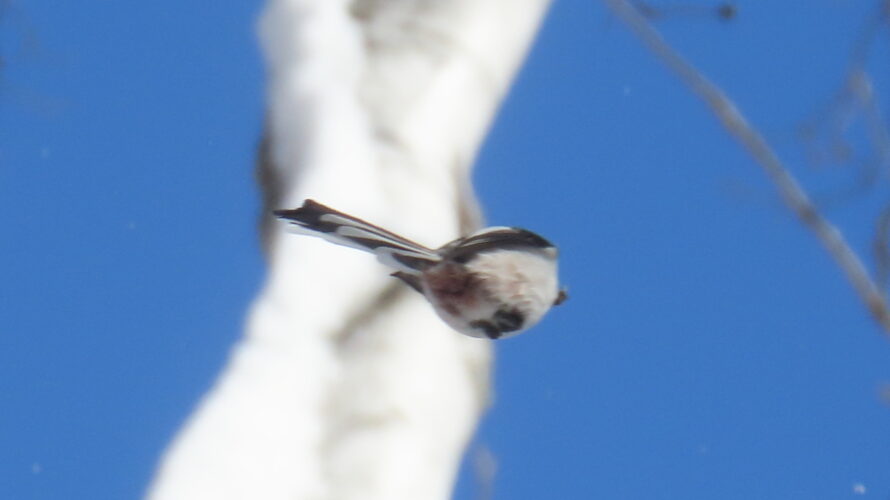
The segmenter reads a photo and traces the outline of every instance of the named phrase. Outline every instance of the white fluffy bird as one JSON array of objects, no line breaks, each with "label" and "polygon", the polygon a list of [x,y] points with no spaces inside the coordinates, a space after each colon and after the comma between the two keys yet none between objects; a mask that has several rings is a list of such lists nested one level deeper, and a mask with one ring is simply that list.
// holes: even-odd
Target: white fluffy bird
[{"label": "white fluffy bird", "polygon": [[528,230],[508,227],[490,227],[451,242],[435,250],[426,247],[365,221],[307,199],[300,208],[274,211],[275,216],[286,221],[294,232],[317,236],[334,243],[374,253],[380,262],[396,270],[392,275],[400,279],[425,296],[442,319],[458,332],[474,337],[498,339],[516,335],[535,325],[552,306],[562,303],[567,297],[559,285],[556,247],[544,238]]}]

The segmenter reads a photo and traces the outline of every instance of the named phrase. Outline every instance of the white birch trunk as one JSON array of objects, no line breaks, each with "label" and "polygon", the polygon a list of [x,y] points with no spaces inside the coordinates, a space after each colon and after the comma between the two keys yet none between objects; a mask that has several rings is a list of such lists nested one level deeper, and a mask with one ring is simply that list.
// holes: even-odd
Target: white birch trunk
[{"label": "white birch trunk", "polygon": [[[251,309],[244,339],[235,347],[227,367],[164,456],[148,495],[152,500],[301,499],[420,500],[449,498],[464,448],[486,403],[490,349],[488,341],[461,336],[442,323],[418,294],[392,279],[371,255],[310,238],[280,233],[280,228],[267,225],[268,279]],[[310,197],[383,226],[428,245],[438,246],[464,231],[476,204],[468,185],[470,167],[480,143],[546,9],[547,0],[270,0],[261,20],[261,35],[269,69],[269,110],[264,172],[267,208],[293,207]]]}]

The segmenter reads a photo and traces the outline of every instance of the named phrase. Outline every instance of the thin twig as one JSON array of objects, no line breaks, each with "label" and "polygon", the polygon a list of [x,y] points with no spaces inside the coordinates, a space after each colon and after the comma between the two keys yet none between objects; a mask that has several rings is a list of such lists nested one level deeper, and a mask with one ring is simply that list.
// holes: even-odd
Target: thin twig
[{"label": "thin twig", "polygon": [[761,166],[778,190],[783,201],[820,242],[843,272],[885,333],[890,334],[890,312],[884,295],[869,274],[858,255],[845,240],[840,230],[821,214],[796,179],[784,165],[764,138],[745,118],[733,102],[724,92],[669,46],[657,30],[626,0],[605,0],[611,9],[633,30],[646,46],[709,106],[720,122],[732,136],[736,138]]},{"label": "thin twig", "polygon": [[880,287],[885,287],[890,277],[890,206],[886,206],[881,212],[876,222],[875,235],[873,239],[873,251],[876,264],[875,280]]},{"label": "thin twig", "polygon": [[733,20],[736,16],[737,12],[735,5],[731,2],[724,2],[714,6],[708,6],[695,3],[676,3],[671,5],[655,6],[644,0],[632,1],[632,5],[646,18],[650,20],[661,19],[672,16],[714,15],[720,20],[726,22]]}]

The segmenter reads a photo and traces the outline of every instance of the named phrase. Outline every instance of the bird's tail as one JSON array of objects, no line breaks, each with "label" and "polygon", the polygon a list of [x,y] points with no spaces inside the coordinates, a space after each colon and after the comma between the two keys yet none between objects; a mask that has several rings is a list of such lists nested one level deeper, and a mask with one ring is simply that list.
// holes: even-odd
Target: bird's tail
[{"label": "bird's tail", "polygon": [[289,227],[293,232],[317,236],[333,243],[374,253],[382,263],[403,272],[414,274],[438,262],[440,258],[435,251],[367,222],[311,200],[305,200],[302,206],[295,209],[277,210],[273,212],[275,216],[289,223]]}]

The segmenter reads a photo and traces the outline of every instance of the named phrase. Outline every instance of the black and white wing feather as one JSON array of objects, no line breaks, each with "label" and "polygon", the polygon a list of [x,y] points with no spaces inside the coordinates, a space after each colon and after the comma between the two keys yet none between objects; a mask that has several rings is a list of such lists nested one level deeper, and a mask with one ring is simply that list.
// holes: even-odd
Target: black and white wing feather
[{"label": "black and white wing feather", "polygon": [[306,200],[302,206],[296,209],[278,210],[274,211],[275,216],[289,222],[289,228],[294,232],[317,236],[333,243],[374,253],[380,262],[399,271],[415,274],[435,264],[441,260],[437,252],[375,225],[311,200]]}]

